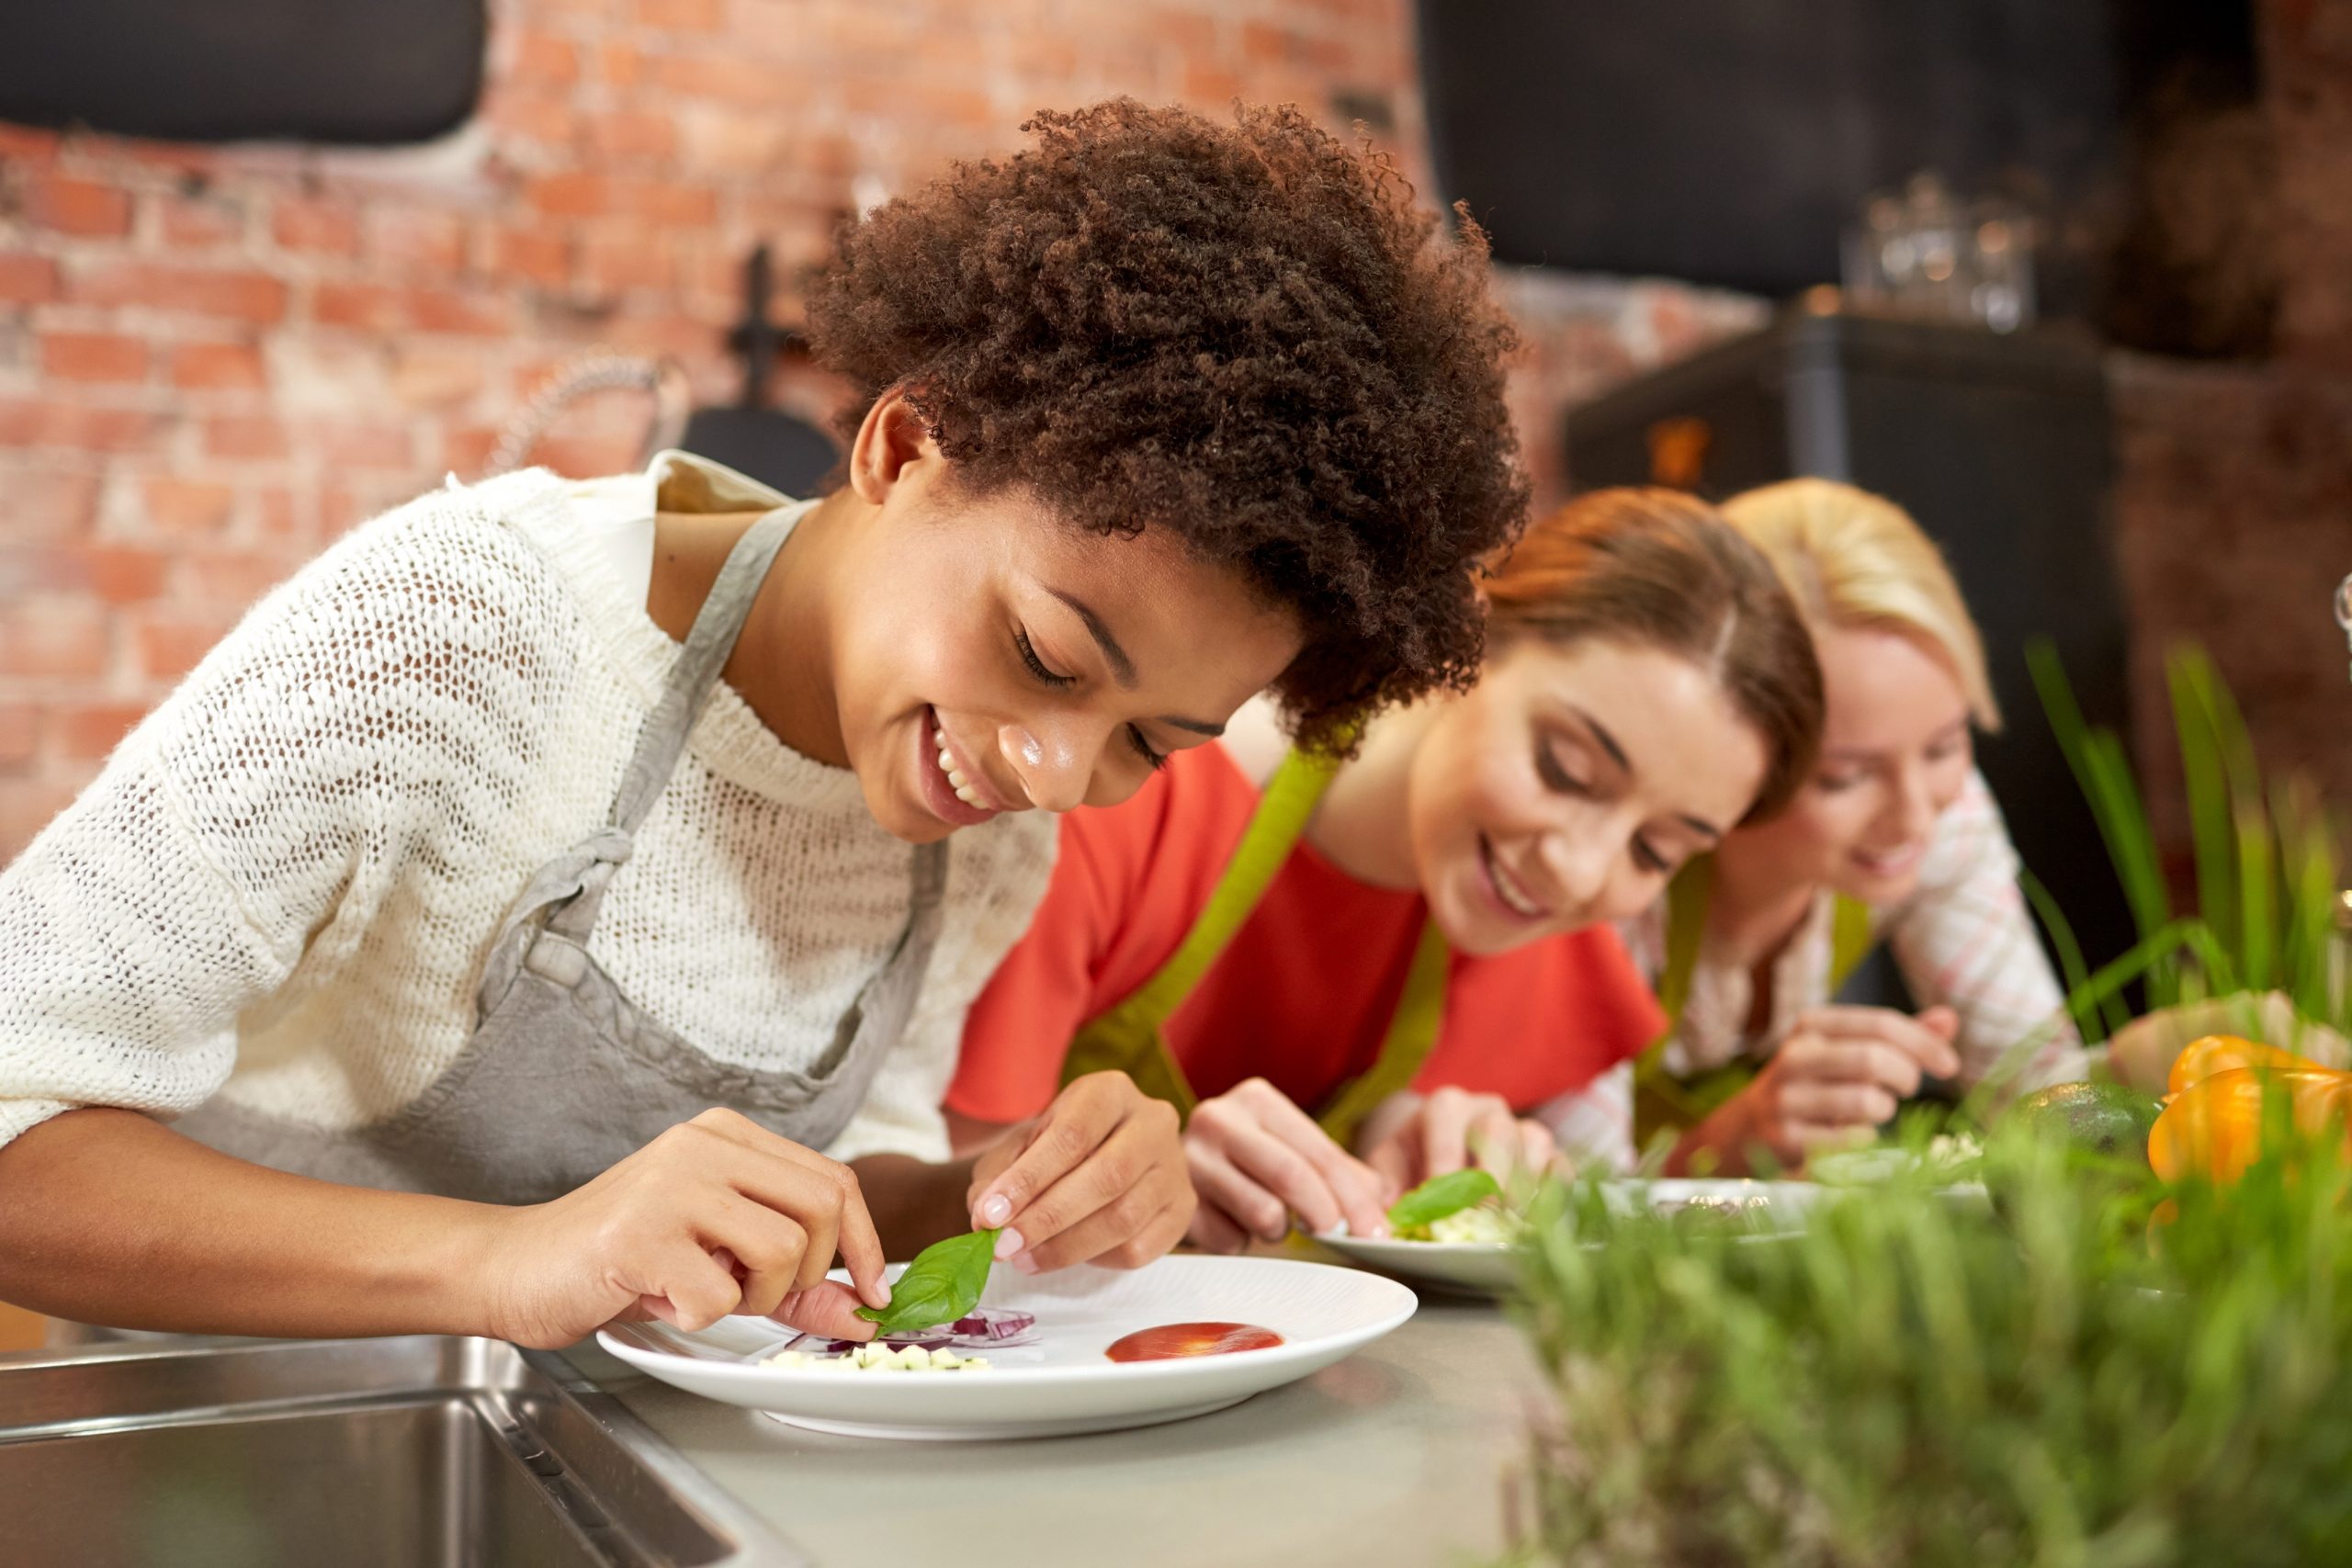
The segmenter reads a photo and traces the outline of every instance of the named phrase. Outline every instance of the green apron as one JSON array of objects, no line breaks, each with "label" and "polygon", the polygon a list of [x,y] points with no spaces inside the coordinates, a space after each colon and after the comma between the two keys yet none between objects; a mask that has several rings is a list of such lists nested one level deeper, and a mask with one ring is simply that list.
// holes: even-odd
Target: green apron
[{"label": "green apron", "polygon": [[[1291,752],[1276,771],[1205,908],[1173,955],[1132,994],[1082,1027],[1065,1057],[1062,1082],[1099,1070],[1124,1070],[1145,1093],[1170,1101],[1187,1120],[1198,1100],[1165,1040],[1164,1027],[1245,924],[1295,848],[1337,768],[1336,761]],[[1408,1087],[1433,1047],[1443,1012],[1450,951],[1438,926],[1425,919],[1401,995],[1373,1066],[1340,1089],[1316,1114],[1319,1126],[1348,1147],[1363,1120],[1381,1100]]]},{"label": "green apron", "polygon": [[[1697,1123],[1752,1081],[1760,1065],[1744,1056],[1686,1079],[1676,1077],[1664,1062],[1664,1049],[1679,1026],[1690,995],[1701,954],[1711,902],[1713,868],[1712,855],[1696,858],[1669,884],[1667,895],[1666,952],[1657,995],[1668,1018],[1668,1028],[1637,1060],[1634,1077],[1634,1143],[1640,1149],[1660,1130],[1680,1131]],[[1873,945],[1871,911],[1866,904],[1841,894],[1834,896],[1830,989],[1833,995],[1860,965]]]}]

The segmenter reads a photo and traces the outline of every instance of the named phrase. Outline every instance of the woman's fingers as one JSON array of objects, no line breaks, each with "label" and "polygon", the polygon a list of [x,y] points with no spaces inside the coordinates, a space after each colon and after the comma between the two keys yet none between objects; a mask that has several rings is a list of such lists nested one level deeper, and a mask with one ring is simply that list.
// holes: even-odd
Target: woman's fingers
[{"label": "woman's fingers", "polygon": [[1555,1137],[1547,1124],[1533,1119],[1517,1119],[1515,1123],[1520,1168],[1532,1173],[1543,1173],[1550,1168],[1560,1156]]},{"label": "woman's fingers", "polygon": [[[971,1201],[977,1225],[1000,1229],[998,1254],[1027,1270],[1064,1267],[1134,1243],[1142,1234],[1170,1232],[1158,1217],[1173,1203],[1187,1211],[1170,1234],[1170,1243],[1182,1233],[1193,1200],[1184,1173],[1184,1147],[1179,1117],[1171,1105],[1142,1094],[1123,1073],[1101,1073],[1080,1078],[1067,1088],[1037,1124],[1022,1135],[1025,1145],[1007,1167],[979,1186]],[[1068,1233],[1095,1222],[1072,1240]]]},{"label": "woman's fingers", "polygon": [[1852,1006],[1830,1006],[1808,1010],[1798,1020],[1798,1031],[1826,1039],[1851,1041],[1878,1040],[1903,1051],[1928,1072],[1942,1077],[1956,1077],[1962,1064],[1951,1035],[1958,1018],[1948,1009],[1933,1009],[1918,1019],[1892,1009]]},{"label": "woman's fingers", "polygon": [[806,1234],[806,1257],[792,1287],[805,1290],[825,1276],[838,1250],[863,1295],[875,1305],[888,1304],[888,1290],[880,1279],[885,1259],[854,1174],[843,1166],[815,1168],[761,1148],[738,1146],[719,1161],[716,1175],[737,1192],[797,1224]]},{"label": "woman's fingers", "polygon": [[1900,1048],[1878,1039],[1840,1039],[1815,1037],[1792,1041],[1779,1055],[1786,1060],[1781,1077],[1785,1084],[1826,1081],[1877,1085],[1901,1100],[1917,1095],[1923,1080],[1920,1062]]},{"label": "woman's fingers", "polygon": [[717,1109],[700,1113],[685,1126],[707,1133],[737,1153],[714,1155],[723,1179],[744,1195],[795,1220],[809,1234],[810,1270],[796,1282],[803,1289],[823,1277],[837,1251],[862,1297],[876,1308],[888,1304],[890,1293],[882,1275],[888,1261],[854,1173],[847,1166],[801,1146],[731,1111]]},{"label": "woman's fingers", "polygon": [[1462,1169],[1470,1162],[1469,1132],[1485,1106],[1481,1097],[1465,1094],[1457,1089],[1442,1088],[1426,1098],[1419,1116],[1420,1175],[1424,1180]]},{"label": "woman's fingers", "polygon": [[[818,1252],[808,1231],[789,1216],[735,1192],[722,1192],[699,1218],[700,1238],[713,1249],[723,1249],[722,1267],[731,1257],[740,1289],[740,1303],[729,1310],[754,1315],[768,1315],[790,1292],[806,1289],[822,1280],[831,1252]],[[807,1271],[812,1264],[816,1272],[811,1279]]]},{"label": "woman's fingers", "polygon": [[[1226,1250],[1239,1250],[1250,1235],[1277,1241],[1286,1230],[1288,1214],[1282,1199],[1238,1168],[1219,1149],[1202,1141],[1187,1139],[1188,1170],[1204,1215],[1214,1211],[1236,1232]],[[1219,1228],[1212,1223],[1204,1227],[1213,1234]]]},{"label": "woman's fingers", "polygon": [[1417,1145],[1412,1140],[1414,1128],[1408,1126],[1364,1151],[1362,1157],[1387,1185],[1391,1191],[1401,1192],[1418,1184],[1414,1163]]},{"label": "woman's fingers", "polygon": [[1023,1246],[1012,1255],[1016,1264],[1033,1271],[1056,1269],[1086,1260],[1130,1239],[1170,1203],[1190,1200],[1189,1186],[1182,1170],[1173,1108],[1165,1108],[1165,1120],[1155,1114],[1121,1122],[1091,1154],[1012,1216]]},{"label": "woman's fingers", "polygon": [[1476,1113],[1464,1137],[1469,1162],[1500,1179],[1508,1176],[1520,1162],[1521,1146],[1519,1120],[1506,1101],[1493,1096]]},{"label": "woman's fingers", "polygon": [[1192,1244],[1204,1251],[1218,1254],[1238,1253],[1246,1248],[1250,1239],[1249,1233],[1229,1215],[1206,1197],[1202,1196],[1185,1236]]},{"label": "woman's fingers", "polygon": [[1826,1080],[1801,1080],[1786,1085],[1781,1091],[1780,1119],[1784,1125],[1799,1123],[1841,1128],[1873,1128],[1894,1119],[1900,1105],[1896,1096],[1882,1086],[1869,1082]]},{"label": "woman's fingers", "polygon": [[[1328,1192],[1353,1235],[1369,1237],[1386,1235],[1386,1180],[1379,1172],[1354,1157],[1293,1101],[1261,1079],[1248,1081],[1237,1091],[1262,1131],[1306,1161],[1317,1179],[1319,1191]],[[1329,1229],[1329,1223],[1316,1228]]]},{"label": "woman's fingers", "polygon": [[743,1296],[732,1269],[682,1233],[662,1247],[639,1290],[639,1304],[652,1316],[689,1332],[706,1328],[734,1311]]},{"label": "woman's fingers", "polygon": [[[1275,1198],[1290,1213],[1295,1213],[1311,1233],[1332,1230],[1344,1217],[1354,1229],[1354,1219],[1314,1160],[1281,1135],[1251,1122],[1239,1122],[1222,1131],[1222,1151],[1238,1171]],[[1279,1219],[1271,1226],[1252,1224],[1253,1232],[1262,1239],[1278,1240],[1286,1226]]]},{"label": "woman's fingers", "polygon": [[799,1331],[836,1339],[868,1340],[877,1332],[876,1325],[854,1315],[862,1301],[849,1286],[828,1280],[807,1289],[787,1293],[766,1316]]},{"label": "woman's fingers", "polygon": [[[1100,1262],[1108,1266],[1135,1267],[1156,1257],[1183,1235],[1195,1201],[1188,1182],[1179,1182],[1180,1192],[1159,1184],[1127,1190],[1060,1232],[1046,1244],[1033,1247],[1026,1256],[1033,1271],[1048,1271],[1082,1263]],[[1162,1235],[1166,1239],[1154,1247],[1149,1243]]]},{"label": "woman's fingers", "polygon": [[[1502,1178],[1520,1168],[1540,1170],[1549,1164],[1556,1149],[1550,1131],[1539,1122],[1522,1122],[1502,1096],[1447,1087],[1429,1094],[1406,1134],[1419,1156],[1418,1170],[1409,1174],[1421,1181],[1474,1165]],[[1414,1181],[1398,1180],[1399,1187],[1409,1187]]]},{"label": "woman's fingers", "polygon": [[1123,1269],[1139,1268],[1166,1254],[1182,1242],[1191,1227],[1192,1219],[1199,1205],[1187,1181],[1182,1198],[1165,1208],[1136,1238],[1096,1258],[1098,1264]]},{"label": "woman's fingers", "polygon": [[1066,1087],[1032,1127],[1022,1134],[1026,1142],[1017,1156],[978,1191],[972,1203],[974,1228],[1000,1228],[1014,1223],[1028,1242],[1042,1239],[1028,1212],[1042,1194],[1090,1158],[1117,1126],[1146,1106],[1158,1106],[1172,1122],[1174,1109],[1142,1096],[1123,1073],[1108,1072],[1083,1076]]}]

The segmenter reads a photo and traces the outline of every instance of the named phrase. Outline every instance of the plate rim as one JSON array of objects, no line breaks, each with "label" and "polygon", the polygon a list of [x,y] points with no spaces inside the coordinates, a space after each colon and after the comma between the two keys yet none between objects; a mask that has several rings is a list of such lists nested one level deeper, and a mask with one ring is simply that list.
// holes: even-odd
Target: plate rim
[{"label": "plate rim", "polygon": [[[1404,1282],[1363,1270],[1308,1259],[1170,1254],[1144,1268],[1168,1262],[1237,1262],[1330,1271],[1347,1276],[1357,1289],[1396,1292],[1385,1311],[1372,1320],[1301,1343],[1286,1336],[1283,1345],[1238,1353],[1258,1359],[1257,1364],[1282,1364],[1320,1354],[1337,1346],[1344,1355],[1404,1325],[1419,1309],[1419,1296]],[[641,1358],[660,1358],[691,1366],[700,1373],[732,1378],[753,1376],[840,1386],[842,1373],[808,1368],[770,1367],[741,1357],[689,1354],[653,1344],[623,1340],[621,1334],[685,1337],[709,1330],[686,1331],[653,1322],[608,1324],[596,1330],[595,1341],[608,1352],[642,1369]],[[1199,1376],[1230,1363],[1220,1357],[1192,1357],[1156,1361],[1049,1366],[991,1365],[975,1382],[999,1387],[1013,1382],[1031,1387],[1097,1381],[1107,1375],[1126,1378]],[[951,1377],[920,1379],[916,1386],[927,1389],[944,1388],[967,1380]],[[732,1315],[722,1322],[771,1322]],[[1102,1270],[1106,1273],[1133,1274],[1142,1270]],[[788,1325],[774,1325],[788,1337]],[[871,1386],[888,1386],[888,1379]]]}]

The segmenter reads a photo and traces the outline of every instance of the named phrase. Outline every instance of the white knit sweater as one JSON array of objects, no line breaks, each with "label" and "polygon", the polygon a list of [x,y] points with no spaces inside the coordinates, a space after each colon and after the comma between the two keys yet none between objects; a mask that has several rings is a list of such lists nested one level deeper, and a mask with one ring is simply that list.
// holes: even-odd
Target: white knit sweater
[{"label": "white knit sweater", "polygon": [[[320,1128],[351,1128],[396,1111],[447,1069],[474,1028],[477,979],[502,916],[537,866],[602,825],[632,744],[678,652],[591,523],[622,500],[707,509],[745,503],[741,477],[674,457],[648,474],[573,485],[537,471],[429,494],[357,530],[265,599],[114,754],[101,775],[0,877],[0,1143],[70,1106],[113,1105],[173,1116],[216,1094]],[[769,1070],[806,1067],[830,1044],[835,1022],[903,929],[910,852],[870,819],[854,775],[792,752],[722,685],[610,889],[590,950],[639,1006],[722,1062]],[[948,1155],[941,1105],[968,1002],[1031,916],[1051,869],[1053,818],[1030,812],[955,835],[940,942],[910,1025],[831,1155]]]}]

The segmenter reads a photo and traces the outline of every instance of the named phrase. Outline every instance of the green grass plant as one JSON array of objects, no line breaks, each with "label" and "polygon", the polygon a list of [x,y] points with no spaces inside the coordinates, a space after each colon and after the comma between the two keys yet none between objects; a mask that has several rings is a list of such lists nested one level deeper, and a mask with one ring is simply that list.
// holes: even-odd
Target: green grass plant
[{"label": "green grass plant", "polygon": [[[2054,652],[2045,643],[2028,649],[2029,662],[2050,722],[2094,815],[2141,938],[2102,983],[2086,970],[2062,909],[2029,878],[2027,895],[2052,937],[2070,987],[2070,1008],[2086,1041],[2096,1043],[2123,1024],[2123,984],[2139,983],[2149,1010],[2214,998],[2244,998],[2233,1014],[2241,1032],[2258,1039],[2279,1033],[2251,1003],[2266,992],[2287,998],[2296,1024],[2321,1024],[2343,1032],[2352,1018],[2338,951],[2340,835],[2324,800],[2301,779],[2267,787],[2241,713],[2211,660],[2193,647],[2174,650],[2165,666],[2194,859],[2194,908],[2177,908],[2144,798],[2120,736],[2084,718]],[[2297,1030],[2291,1026],[2269,1043],[2293,1049]]]},{"label": "green grass plant", "polygon": [[[1541,1227],[1525,1250],[1523,1313],[1555,1402],[1536,1438],[1519,1562],[1616,1568],[1728,1568],[1732,1565],[2109,1568],[2352,1562],[2352,1244],[2343,1222],[2344,1165],[2332,1148],[2267,1159],[2230,1192],[2194,1183],[2168,1192],[2138,1159],[2103,1160],[2013,1129],[1995,1134],[1983,1160],[1993,1209],[1959,1204],[1920,1178],[1896,1179],[1820,1209],[1799,1235],[1762,1236],[1609,1211],[1595,1189],[1564,1196],[1565,1219]],[[2149,1217],[2168,1199],[2178,1216],[2153,1228]]]},{"label": "green grass plant", "polygon": [[[1521,1314],[1553,1395],[1534,1441],[1515,1562],[1577,1568],[1975,1568],[2282,1567],[2352,1562],[2352,1186],[2340,1128],[2316,1145],[2298,1139],[2282,1100],[2267,1107],[2264,1158],[2226,1191],[2196,1178],[2167,1188],[2135,1150],[2103,1157],[2017,1120],[1991,1123],[1979,1169],[1990,1203],[1959,1203],[1927,1173],[1925,1123],[1898,1133],[1919,1170],[1826,1204],[1794,1235],[1620,1211],[1597,1185],[1543,1193],[1522,1256]],[[2236,1032],[2293,1050],[2311,1024],[2352,1032],[2338,930],[2341,836],[2325,804],[2305,783],[2265,784],[2239,709],[2209,659],[2185,649],[2166,666],[2194,857],[2194,897],[2180,907],[2122,740],[2086,720],[2047,647],[2029,654],[2044,705],[2115,864],[2138,938],[2124,954],[2084,954],[2055,901],[2028,877],[2025,892],[2052,934],[2075,1021],[2094,1045],[2129,1022],[2132,987],[2150,1010],[2222,999]],[[2000,1091],[1996,1076],[1961,1111],[1982,1123]],[[2009,1054],[2030,1060],[2059,1021]]]}]

